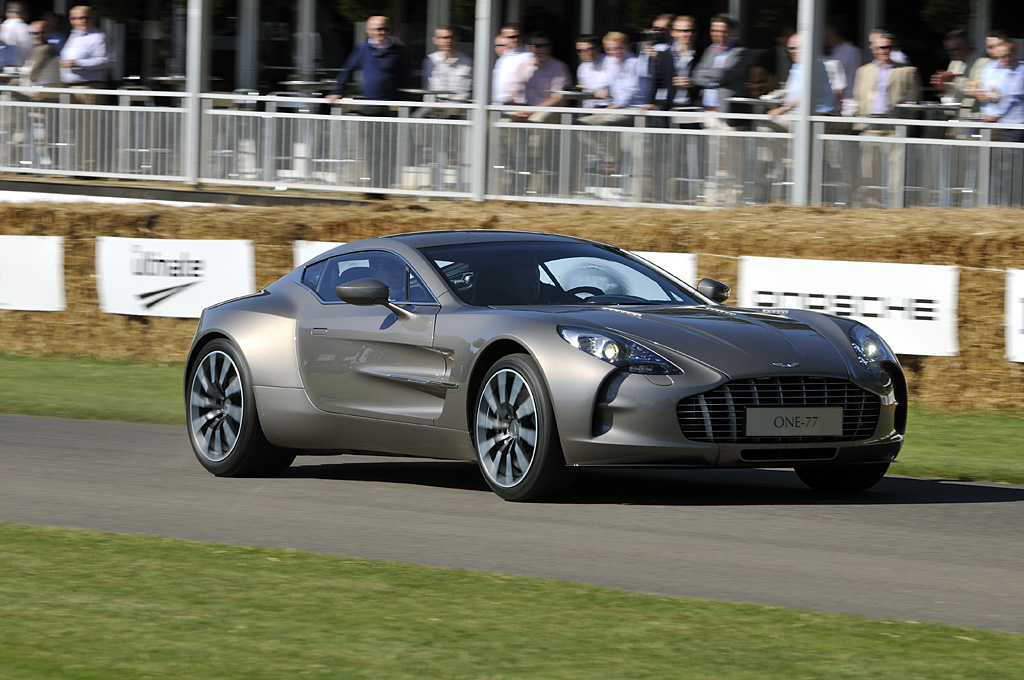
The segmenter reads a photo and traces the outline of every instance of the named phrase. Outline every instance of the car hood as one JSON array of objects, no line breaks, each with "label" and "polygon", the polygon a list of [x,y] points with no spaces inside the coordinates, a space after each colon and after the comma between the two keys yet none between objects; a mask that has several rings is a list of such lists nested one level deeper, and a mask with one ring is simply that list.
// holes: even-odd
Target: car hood
[{"label": "car hood", "polygon": [[787,313],[772,313],[729,307],[632,307],[582,308],[576,312],[567,312],[560,322],[613,330],[640,341],[670,350],[712,367],[731,377],[779,374],[809,374],[848,375],[848,366],[843,355],[817,326],[833,323],[825,316],[802,313],[799,319]]}]

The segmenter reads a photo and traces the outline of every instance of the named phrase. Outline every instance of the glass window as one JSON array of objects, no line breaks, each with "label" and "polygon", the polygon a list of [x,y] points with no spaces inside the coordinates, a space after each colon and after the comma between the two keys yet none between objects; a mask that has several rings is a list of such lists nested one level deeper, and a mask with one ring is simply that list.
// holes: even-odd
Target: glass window
[{"label": "glass window", "polygon": [[337,286],[361,279],[372,278],[385,283],[389,288],[389,300],[398,303],[430,303],[435,301],[427,288],[404,260],[392,253],[381,251],[364,251],[339,256],[313,264],[306,268],[302,280],[303,284],[314,290],[321,299],[332,302],[339,301],[336,291]]},{"label": "glass window", "polygon": [[590,243],[508,242],[444,246],[424,249],[425,254],[445,277],[457,295],[466,303],[479,306],[577,304],[584,302],[595,304],[671,304],[700,305],[708,302],[688,286],[643,261],[617,249]]}]

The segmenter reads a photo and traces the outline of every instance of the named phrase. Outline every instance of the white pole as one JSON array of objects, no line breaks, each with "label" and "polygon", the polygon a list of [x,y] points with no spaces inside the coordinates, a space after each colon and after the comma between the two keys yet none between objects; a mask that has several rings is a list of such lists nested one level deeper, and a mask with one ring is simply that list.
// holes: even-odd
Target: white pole
[{"label": "white pole", "polygon": [[187,184],[198,185],[200,153],[200,129],[201,117],[199,96],[202,86],[203,75],[204,39],[204,0],[188,0],[187,13],[187,35],[185,105],[186,112],[185,121],[184,176]]},{"label": "white pole", "polygon": [[472,125],[471,129],[470,190],[474,201],[483,201],[486,189],[487,165],[487,105],[490,99],[489,93],[490,87],[490,56],[492,48],[491,4],[492,0],[476,0],[476,10],[474,30],[474,105],[471,111]]},{"label": "white pole", "polygon": [[793,133],[793,182],[792,205],[806,206],[809,202],[812,130],[810,118],[814,114],[815,98],[814,94],[820,86],[816,82],[821,75],[815,65],[822,48],[823,0],[800,0],[798,8],[798,23],[797,28],[801,38],[800,57],[803,73],[803,81]]}]

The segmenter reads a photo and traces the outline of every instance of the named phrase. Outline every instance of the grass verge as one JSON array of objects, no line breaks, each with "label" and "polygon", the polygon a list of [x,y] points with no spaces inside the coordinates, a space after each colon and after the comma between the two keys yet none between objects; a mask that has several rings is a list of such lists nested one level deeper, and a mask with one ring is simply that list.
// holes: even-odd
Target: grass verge
[{"label": "grass verge", "polygon": [[15,678],[236,678],[333,677],[356,678],[756,678],[760,680],[803,678],[990,678],[1024,678],[1024,637],[954,626],[878,620],[764,606],[642,595],[591,586],[504,575],[436,569],[283,550],[194,543],[171,539],[0,524],[4,578],[0,580],[0,676]]},{"label": "grass verge", "polygon": [[[184,422],[181,386],[183,366],[179,364],[149,364],[68,357],[28,357],[0,354],[0,412],[73,418],[178,425]],[[952,415],[912,408],[908,431],[908,440],[893,471],[902,475],[1024,484],[1024,458],[1018,442],[1024,437],[1024,412],[991,411]]]}]

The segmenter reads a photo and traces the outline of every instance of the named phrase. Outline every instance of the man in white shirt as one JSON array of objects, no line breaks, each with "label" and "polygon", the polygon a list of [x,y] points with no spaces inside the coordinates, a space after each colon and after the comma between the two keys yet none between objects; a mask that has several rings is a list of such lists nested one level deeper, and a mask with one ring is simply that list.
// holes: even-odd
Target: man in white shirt
[{"label": "man in white shirt", "polygon": [[[607,87],[607,79],[604,69],[605,56],[599,49],[600,40],[594,35],[582,35],[577,38],[575,48],[580,62],[577,68],[576,75],[577,86],[585,92],[594,93]],[[599,108],[607,105],[607,99],[591,98],[582,101],[582,108]]]},{"label": "man in white shirt", "polygon": [[[110,57],[108,53],[105,34],[95,27],[95,16],[90,6],[80,5],[72,8],[68,14],[72,29],[61,51],[61,81],[69,87],[102,89],[107,87],[107,81],[109,77]],[[91,104],[103,103],[99,97],[84,94],[76,97],[76,103]]]},{"label": "man in white shirt", "polygon": [[587,125],[633,125],[633,115],[614,112],[610,111],[616,109],[637,108],[642,100],[637,65],[637,59],[629,50],[626,35],[620,32],[609,32],[603,39],[605,58],[602,66],[606,79],[606,86],[595,93],[598,98],[609,101],[602,112],[581,117],[577,122]]},{"label": "man in white shirt", "polygon": [[[105,96],[88,91],[94,89],[106,89],[109,75],[110,58],[107,51],[105,34],[95,27],[96,18],[90,6],[80,5],[70,8],[69,17],[72,29],[61,51],[60,59],[61,81],[64,86],[81,90],[72,97],[73,104],[100,105],[105,104]],[[78,110],[70,112],[79,121],[74,125],[76,136],[76,159],[79,170],[102,170],[96,166],[97,152],[100,144],[98,127],[95,117],[81,114]]]},{"label": "man in white shirt", "polygon": [[511,22],[502,27],[499,37],[504,39],[504,49],[494,66],[492,74],[492,104],[499,105],[512,103],[513,92],[518,69],[522,60],[533,57],[523,49],[519,25]]},{"label": "man in white shirt", "polygon": [[[422,64],[422,79],[423,89],[437,94],[428,94],[432,101],[468,102],[471,96],[473,84],[472,77],[473,62],[470,56],[454,49],[458,36],[455,28],[445,23],[436,27],[434,31],[433,42],[437,50],[424,58]],[[425,115],[433,117],[463,117],[463,111],[458,109],[424,109]]]},{"label": "man in white shirt", "polygon": [[6,3],[6,19],[0,26],[0,40],[6,45],[10,55],[9,63],[13,66],[22,66],[25,62],[33,48],[28,26],[23,19],[24,13],[24,4],[18,0]]}]

